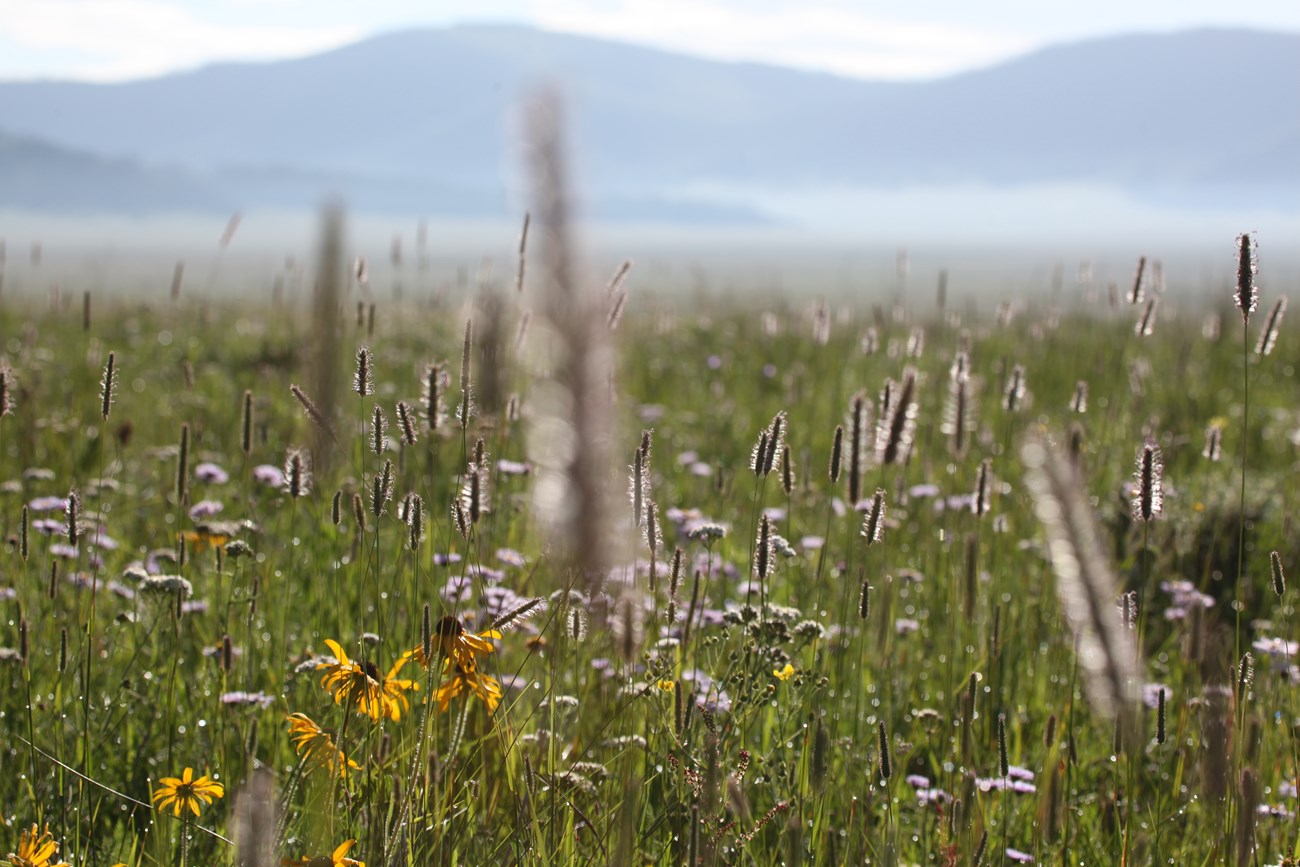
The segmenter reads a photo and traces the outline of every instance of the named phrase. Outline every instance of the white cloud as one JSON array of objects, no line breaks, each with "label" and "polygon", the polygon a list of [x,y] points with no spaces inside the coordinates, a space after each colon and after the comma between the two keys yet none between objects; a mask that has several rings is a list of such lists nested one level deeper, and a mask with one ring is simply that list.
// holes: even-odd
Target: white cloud
[{"label": "white cloud", "polygon": [[615,4],[598,0],[534,0],[533,14],[538,24],[544,28],[637,42],[718,59],[755,61],[829,71],[861,78],[907,78],[930,77],[991,63],[1029,48],[1034,42],[1018,34],[871,16],[835,3],[786,5],[780,9],[745,8],[713,0],[618,0]]},{"label": "white cloud", "polygon": [[0,37],[28,53],[59,55],[58,66],[48,74],[88,80],[109,81],[143,77],[196,66],[218,59],[251,60],[301,56],[352,42],[366,34],[363,27],[260,26],[228,25],[206,21],[174,3],[155,0],[0,0]]}]

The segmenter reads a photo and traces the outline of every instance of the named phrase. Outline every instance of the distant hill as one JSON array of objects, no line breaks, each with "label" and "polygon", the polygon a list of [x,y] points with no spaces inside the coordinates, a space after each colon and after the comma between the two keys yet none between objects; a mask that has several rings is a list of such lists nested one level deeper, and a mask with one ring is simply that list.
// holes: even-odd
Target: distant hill
[{"label": "distant hill", "polygon": [[521,186],[518,104],[539,82],[556,82],[567,95],[578,174],[594,212],[616,216],[721,221],[757,220],[771,191],[960,184],[1015,186],[1051,183],[1101,183],[1144,197],[1192,204],[1242,201],[1300,210],[1300,35],[1227,30],[1127,36],[1052,47],[994,67],[926,82],[870,82],[760,65],[715,62],[641,47],[511,26],[468,26],[385,35],[312,57],[267,63],[223,64],[149,80],[107,85],[65,82],[0,82],[0,204],[56,210],[85,208],[115,210],[309,205],[332,190],[371,210],[476,215],[506,214]]}]

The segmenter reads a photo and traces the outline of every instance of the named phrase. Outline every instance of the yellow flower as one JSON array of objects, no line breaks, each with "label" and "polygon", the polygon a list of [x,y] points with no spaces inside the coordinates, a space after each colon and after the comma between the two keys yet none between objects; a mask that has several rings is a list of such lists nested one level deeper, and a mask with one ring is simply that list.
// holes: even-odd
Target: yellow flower
[{"label": "yellow flower", "polygon": [[313,858],[304,856],[299,859],[282,859],[280,864],[284,867],[366,867],[365,862],[345,857],[347,853],[356,843],[356,839],[349,839],[340,844],[330,856],[320,856]]},{"label": "yellow flower", "polygon": [[330,733],[320,728],[313,720],[301,713],[291,713],[286,718],[289,724],[289,733],[298,754],[307,760],[321,766],[325,766],[337,771],[340,777],[346,777],[348,769],[359,769],[359,765],[354,761],[346,757],[342,750],[338,749]]},{"label": "yellow flower", "polygon": [[47,826],[43,832],[39,831],[38,826],[33,823],[30,829],[21,833],[18,852],[8,854],[8,863],[14,867],[70,867],[66,862],[52,862],[53,858],[57,855],[59,848]]},{"label": "yellow flower", "polygon": [[[489,629],[476,635],[466,630],[458,618],[451,616],[444,616],[434,625],[433,634],[439,645],[442,655],[453,660],[461,667],[467,670],[473,670],[477,668],[476,656],[491,654],[496,649],[489,639],[498,639],[502,637],[501,632]],[[412,650],[411,655],[422,665],[426,667],[431,663],[424,658],[423,647]]]},{"label": "yellow flower", "polygon": [[230,535],[217,533],[201,528],[197,530],[189,530],[178,533],[178,540],[188,544],[195,553],[200,553],[207,550],[224,546],[230,539]]},{"label": "yellow flower", "polygon": [[658,681],[657,685],[660,690],[667,692],[675,690],[676,685],[675,681],[668,679],[662,679]]},{"label": "yellow flower", "polygon": [[779,680],[784,681],[789,679],[795,674],[795,670],[792,664],[788,663],[781,669],[773,669],[773,675]]},{"label": "yellow flower", "polygon": [[469,689],[486,704],[489,714],[493,713],[501,701],[502,693],[498,681],[491,677],[455,664],[455,672],[451,678],[438,687],[434,697],[438,700],[439,711],[446,712],[452,699]]},{"label": "yellow flower", "polygon": [[188,807],[196,817],[200,814],[199,801],[208,804],[224,796],[224,785],[209,779],[206,775],[194,778],[192,768],[186,767],[181,777],[164,777],[159,780],[159,788],[152,794],[152,800],[160,811],[172,805],[174,814],[178,817],[184,808]]},{"label": "yellow flower", "polygon": [[333,652],[337,663],[320,663],[316,668],[327,670],[321,680],[321,686],[332,693],[336,704],[348,703],[355,704],[358,711],[377,721],[386,716],[395,722],[410,705],[403,692],[419,688],[415,681],[395,678],[411,656],[410,652],[399,657],[386,675],[382,675],[372,663],[361,664],[350,659],[340,645],[330,638],[325,642]]}]

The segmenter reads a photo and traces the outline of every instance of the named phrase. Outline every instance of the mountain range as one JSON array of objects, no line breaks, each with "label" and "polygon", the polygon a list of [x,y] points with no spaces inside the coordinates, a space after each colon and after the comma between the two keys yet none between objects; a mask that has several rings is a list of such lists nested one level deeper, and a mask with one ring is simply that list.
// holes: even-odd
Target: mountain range
[{"label": "mountain range", "polygon": [[1008,188],[1056,184],[1100,185],[1151,201],[1209,208],[1245,204],[1300,211],[1300,35],[1240,30],[1209,30],[1124,36],[1049,47],[995,66],[927,81],[867,81],[757,64],[717,62],[633,45],[494,24],[393,33],[306,58],[262,63],[223,63],[152,79],[112,84],[53,81],[0,82],[0,207],[59,212],[146,212],[312,206],[329,194],[341,194],[358,210],[455,216],[502,216],[517,213],[523,188],[520,102],[543,83],[564,94],[575,166],[589,211],[598,216],[722,222],[781,219],[780,196],[806,190],[884,190],[952,186]]}]

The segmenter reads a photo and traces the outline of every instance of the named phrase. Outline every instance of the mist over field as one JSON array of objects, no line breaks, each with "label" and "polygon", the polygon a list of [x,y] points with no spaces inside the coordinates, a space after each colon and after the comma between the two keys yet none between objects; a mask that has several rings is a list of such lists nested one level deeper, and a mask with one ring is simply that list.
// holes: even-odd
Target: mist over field
[{"label": "mist over field", "polygon": [[[880,203],[880,212],[832,229],[792,225],[688,227],[662,223],[587,221],[577,235],[588,279],[601,284],[625,258],[633,261],[632,283],[640,294],[669,295],[829,297],[851,303],[874,303],[906,296],[921,302],[931,300],[940,272],[946,272],[953,299],[995,300],[1016,294],[1071,298],[1087,285],[1128,284],[1139,255],[1161,261],[1171,302],[1211,302],[1234,279],[1223,239],[1247,228],[1259,234],[1270,286],[1282,290],[1300,283],[1300,251],[1284,241],[1300,234],[1300,225],[1279,214],[1223,214],[1210,216],[1151,212],[1148,221],[1083,232],[1074,213],[1060,213],[1061,193],[1004,197],[1004,208],[981,228],[960,229],[957,216],[927,221],[926,212],[947,213],[945,195],[897,194]],[[315,211],[244,213],[227,247],[218,245],[230,215],[179,215],[150,217],[58,216],[0,211],[0,237],[7,245],[5,292],[43,295],[53,287],[89,285],[96,291],[159,300],[168,295],[176,262],[185,262],[187,293],[266,300],[277,279],[311,266],[317,251],[320,215]],[[520,220],[456,220],[349,214],[346,223],[349,255],[365,258],[378,298],[469,297],[485,281],[503,287],[513,278]],[[32,244],[40,245],[40,268],[32,267]],[[423,261],[417,245],[422,224],[426,240]],[[1054,212],[1061,222],[1054,229],[1049,217],[1032,218]],[[1107,213],[1103,205],[1092,212],[1101,221]],[[392,261],[395,240],[401,261]],[[1071,201],[1088,200],[1076,191]]]}]

